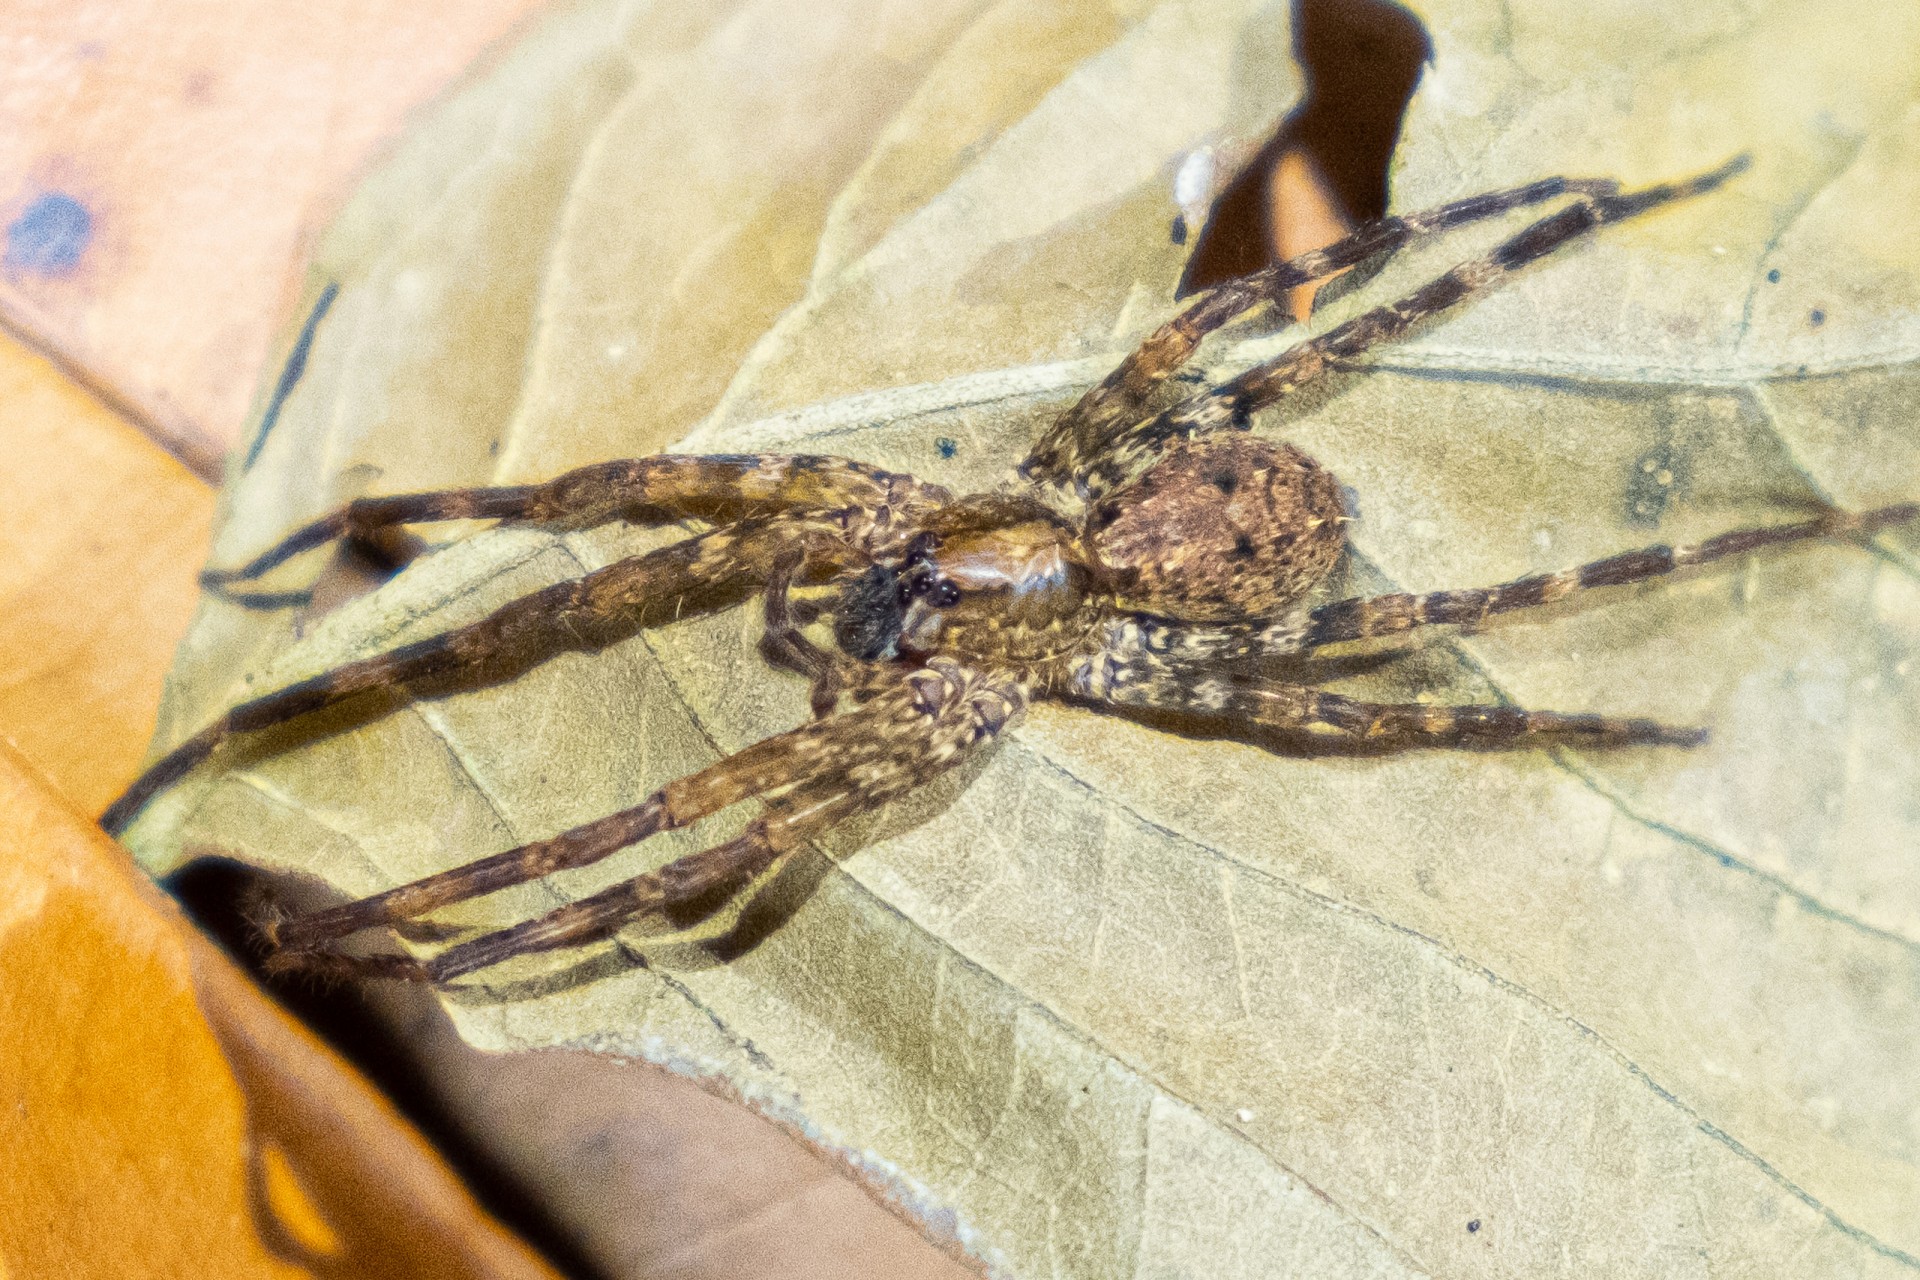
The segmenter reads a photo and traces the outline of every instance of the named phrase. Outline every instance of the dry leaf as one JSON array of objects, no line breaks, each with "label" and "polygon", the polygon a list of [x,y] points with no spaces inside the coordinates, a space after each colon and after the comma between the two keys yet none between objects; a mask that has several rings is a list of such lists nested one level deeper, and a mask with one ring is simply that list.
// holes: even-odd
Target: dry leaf
[{"label": "dry leaf", "polygon": [[0,317],[85,372],[84,380],[204,477],[218,477],[220,461],[243,428],[248,396],[294,294],[312,241],[405,121],[544,0],[468,0],[425,6],[381,0],[160,0],[134,4],[81,0],[70,5],[10,4],[5,12],[6,84],[0,103],[0,220],[8,227],[0,280]]},{"label": "dry leaf", "polygon": [[[723,961],[697,946],[511,968],[453,1001],[464,1032],[480,1045],[586,1044],[713,1074],[864,1165],[929,1223],[1012,1275],[1905,1274],[1920,1270],[1920,698],[1920,568],[1911,534],[1761,557],[1430,645],[1373,688],[1657,716],[1714,730],[1700,751],[1413,753],[1381,759],[1298,759],[1043,707],[986,762],[857,827],[767,890],[743,923],[760,944]],[[558,18],[423,129],[349,209],[321,257],[340,292],[253,466],[236,477],[215,555],[234,563],[356,493],[536,476],[657,447],[838,451],[966,487],[996,481],[1041,425],[1173,305],[1172,177],[1191,150],[1263,136],[1297,95],[1282,6],[766,3],[716,10],[588,6]],[[1394,202],[1406,208],[1555,172],[1671,178],[1751,150],[1754,169],[1722,193],[1603,234],[1260,424],[1327,460],[1357,492],[1356,581],[1419,588],[1483,584],[1636,546],[1920,495],[1920,14],[1909,6],[1710,2],[1690,7],[1425,4],[1437,54],[1402,141]],[[804,716],[804,692],[756,658],[750,609],[668,626],[595,656],[564,656],[516,682],[351,726],[273,733],[161,797],[131,835],[155,869],[210,847],[366,892],[632,804],[654,786]],[[292,639],[290,620],[208,604],[183,652],[163,738],[176,739],[236,699],[444,627],[664,536],[493,531],[449,547]],[[516,918],[693,848],[686,836],[467,909],[471,922]],[[1429,276],[1511,226],[1411,252],[1320,324]],[[1252,326],[1210,354],[1220,373],[1286,344]]]},{"label": "dry leaf", "polygon": [[377,1093],[258,990],[86,819],[68,807],[12,748],[0,742],[0,1099],[0,1276],[272,1277],[278,1280],[558,1280],[554,1272],[482,1212],[448,1169]]},{"label": "dry leaf", "polygon": [[0,1277],[92,1275],[230,1277],[553,1277],[481,1211],[444,1166],[371,1088],[254,988],[90,820],[135,774],[175,640],[195,606],[194,568],[215,503],[210,489],[46,359],[0,336],[0,420],[7,422],[8,468],[0,477],[7,522],[0,532]]},{"label": "dry leaf", "polygon": [[194,562],[203,554],[215,502],[209,488],[44,358],[9,337],[0,336],[0,420],[6,423],[7,466],[0,474],[0,508],[8,514],[0,539],[0,731],[83,812],[97,815],[136,775],[177,636],[193,616],[196,593]]}]

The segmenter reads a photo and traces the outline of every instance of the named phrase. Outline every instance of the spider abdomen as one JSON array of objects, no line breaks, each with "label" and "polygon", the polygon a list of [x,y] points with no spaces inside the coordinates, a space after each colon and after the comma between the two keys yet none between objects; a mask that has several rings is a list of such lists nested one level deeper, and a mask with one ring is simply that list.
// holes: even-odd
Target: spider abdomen
[{"label": "spider abdomen", "polygon": [[1236,433],[1174,443],[1142,474],[1102,499],[1090,514],[1086,542],[1125,605],[1175,618],[1202,621],[1271,616],[1296,600],[1334,568],[1343,544],[1344,507],[1335,477],[1297,447]]}]

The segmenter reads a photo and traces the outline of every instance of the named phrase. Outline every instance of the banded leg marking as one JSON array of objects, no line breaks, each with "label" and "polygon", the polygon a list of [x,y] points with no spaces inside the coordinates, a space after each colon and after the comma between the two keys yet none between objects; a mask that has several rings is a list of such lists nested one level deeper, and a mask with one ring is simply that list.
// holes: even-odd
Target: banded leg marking
[{"label": "banded leg marking", "polygon": [[[1008,675],[984,674],[940,659],[899,677],[859,709],[770,738],[664,789],[641,805],[554,837],[357,902],[277,925],[275,965],[321,973],[443,983],[518,955],[578,946],[606,937],[629,922],[650,917],[670,919],[674,908],[742,887],[814,835],[900,796],[954,766],[1017,719],[1028,701],[1026,689]],[[668,827],[682,825],[752,796],[775,793],[763,813],[740,837],[618,884],[529,921],[461,943],[424,962],[400,955],[350,956],[329,948],[328,943],[368,927],[399,922],[438,907],[599,859]]]},{"label": "banded leg marking", "polygon": [[1492,587],[1350,598],[1314,608],[1296,643],[1295,652],[1346,641],[1403,633],[1427,625],[1477,625],[1492,616],[1556,602],[1583,590],[1636,583],[1677,570],[1769,547],[1819,538],[1866,537],[1887,528],[1920,519],[1920,503],[1901,503],[1861,513],[1834,511],[1806,521],[1771,527],[1731,531],[1697,544],[1676,547],[1658,545],[1623,553],[1563,571],[1526,577]]},{"label": "banded leg marking", "polygon": [[790,517],[726,526],[648,554],[622,560],[575,580],[562,582],[515,600],[474,623],[348,664],[238,705],[155,761],[104,814],[100,823],[111,834],[119,834],[152,796],[187,773],[232,737],[282,724],[380,690],[419,693],[421,686],[464,689],[503,682],[562,652],[599,649],[628,637],[644,626],[655,607],[690,596],[721,592],[731,584],[763,581],[778,554],[810,536],[827,544],[842,537],[837,520]]},{"label": "banded leg marking", "polygon": [[1155,388],[1188,362],[1204,338],[1246,312],[1284,297],[1289,290],[1401,248],[1411,241],[1564,195],[1609,196],[1618,192],[1618,184],[1610,180],[1552,177],[1517,187],[1478,195],[1411,214],[1382,218],[1364,225],[1343,240],[1214,287],[1157,330],[1100,383],[1057,420],[1035,446],[1020,470],[1029,479],[1062,483],[1097,456],[1116,432],[1136,418]]},{"label": "banded leg marking", "polygon": [[1399,300],[1368,311],[1249,370],[1217,388],[1191,396],[1152,419],[1120,431],[1090,464],[1080,487],[1090,498],[1124,481],[1169,438],[1249,425],[1250,416],[1379,344],[1400,337],[1416,323],[1484,293],[1513,272],[1594,229],[1713,189],[1743,170],[1749,161],[1743,155],[1710,173],[1625,194],[1584,196],[1560,211],[1540,220],[1480,257],[1469,260]]},{"label": "banded leg marking", "polygon": [[1316,734],[1355,746],[1404,747],[1427,746],[1521,746],[1540,738],[1602,746],[1652,745],[1693,746],[1706,740],[1705,730],[1666,725],[1652,720],[1590,713],[1538,711],[1502,705],[1459,705],[1368,702],[1304,685],[1268,679],[1249,673],[1189,678],[1179,667],[1143,661],[1130,668],[1112,668],[1075,686],[1078,700],[1121,708],[1180,713],[1237,726]]},{"label": "banded leg marking", "polygon": [[341,538],[363,538],[396,525],[482,518],[582,528],[621,519],[650,525],[689,517],[721,523],[804,510],[920,506],[945,496],[934,487],[853,460],[817,455],[659,455],[588,465],[536,485],[456,489],[360,499],[292,533],[280,543],[239,568],[203,572],[202,583],[215,590],[259,578],[295,556]]}]

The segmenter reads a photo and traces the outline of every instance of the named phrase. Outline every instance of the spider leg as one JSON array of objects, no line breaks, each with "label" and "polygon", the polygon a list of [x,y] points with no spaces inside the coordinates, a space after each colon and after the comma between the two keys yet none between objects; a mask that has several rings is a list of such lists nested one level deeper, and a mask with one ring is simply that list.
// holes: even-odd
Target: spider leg
[{"label": "spider leg", "polygon": [[513,957],[585,945],[606,938],[625,925],[651,916],[670,919],[674,907],[740,888],[792,851],[800,841],[850,816],[860,808],[854,793],[843,787],[818,797],[809,796],[803,809],[777,804],[739,837],[571,903],[536,918],[456,944],[427,961],[390,952],[358,957],[325,946],[277,951],[271,962],[275,969],[305,971],[328,977],[383,978],[442,984]]},{"label": "spider leg", "polygon": [[1248,311],[1284,297],[1289,290],[1401,248],[1411,241],[1564,195],[1611,196],[1619,190],[1614,180],[1552,177],[1521,186],[1474,196],[1418,212],[1373,220],[1336,243],[1225,282],[1201,295],[1176,317],[1154,331],[1117,368],[1050,426],[1021,465],[1021,474],[1038,483],[1064,483],[1100,453],[1112,435],[1135,420],[1155,389],[1189,360],[1205,337]]},{"label": "spider leg", "polygon": [[270,940],[281,949],[299,952],[368,928],[397,923],[453,904],[564,870],[587,866],[659,832],[681,828],[731,805],[784,785],[830,759],[841,770],[868,760],[875,735],[852,736],[843,719],[816,723],[763,740],[698,773],[674,781],[635,806],[543,839],[349,903],[278,924],[270,930]]},{"label": "spider leg", "polygon": [[1599,746],[1651,745],[1694,746],[1706,741],[1705,730],[1665,725],[1651,720],[1586,713],[1537,711],[1501,705],[1452,705],[1368,702],[1303,685],[1267,679],[1248,673],[1215,673],[1194,678],[1191,670],[1173,662],[1136,660],[1122,665],[1109,665],[1098,682],[1073,689],[1074,700],[1095,705],[1184,714],[1241,727],[1251,726],[1365,747],[1465,746],[1508,747],[1543,738]]},{"label": "spider leg", "polygon": [[1090,498],[1122,482],[1170,438],[1247,425],[1250,415],[1324,375],[1333,365],[1353,359],[1378,344],[1398,338],[1418,322],[1488,291],[1507,275],[1595,228],[1716,188],[1747,167],[1748,157],[1740,156],[1710,173],[1625,194],[1584,195],[1569,206],[1536,222],[1483,255],[1459,265],[1405,297],[1362,314],[1242,373],[1216,389],[1193,395],[1151,419],[1116,431],[1104,449],[1088,460],[1078,488]]},{"label": "spider leg", "polygon": [[1490,587],[1352,597],[1280,617],[1216,623],[1185,622],[1144,614],[1119,614],[1106,624],[1095,652],[1080,659],[1072,679],[1081,689],[1104,688],[1130,667],[1171,666],[1199,678],[1223,665],[1281,659],[1306,659],[1327,645],[1403,634],[1422,627],[1439,625],[1476,626],[1492,617],[1558,602],[1585,590],[1629,584],[1768,547],[1823,538],[1871,536],[1887,528],[1920,520],[1920,503],[1909,502],[1858,513],[1831,511],[1809,520],[1776,526],[1730,531],[1697,544],[1640,548],[1557,572],[1533,575]]},{"label": "spider leg", "polygon": [[819,647],[802,633],[789,594],[796,577],[804,563],[804,554],[797,551],[783,556],[769,575],[762,599],[766,629],[759,648],[769,661],[807,677],[810,682],[810,707],[816,720],[831,715],[842,689],[841,662],[835,655]]},{"label": "spider leg", "polygon": [[214,591],[259,578],[295,556],[341,538],[364,540],[394,526],[450,520],[491,519],[582,528],[618,519],[651,525],[689,517],[721,523],[800,510],[857,507],[899,510],[945,496],[931,486],[848,459],[809,455],[659,455],[587,465],[541,484],[445,490],[359,499],[296,531],[243,566],[203,571],[201,583]]},{"label": "spider leg", "polygon": [[474,623],[345,665],[240,704],[156,760],[101,817],[102,827],[118,835],[153,795],[206,759],[228,739],[291,721],[364,695],[383,692],[422,695],[503,682],[562,652],[599,649],[633,635],[665,607],[689,597],[764,579],[779,556],[798,545],[813,545],[815,555],[830,557],[832,548],[856,559],[840,520],[831,513],[813,517],[791,516],[728,525],[644,555],[631,557],[514,600]]},{"label": "spider leg", "polygon": [[[672,920],[677,910],[748,883],[808,839],[855,815],[895,799],[952,767],[1015,720],[1026,707],[1027,691],[1005,674],[984,674],[938,658],[919,670],[893,673],[888,685],[857,710],[776,736],[665,788],[642,805],[554,837],[354,903],[272,926],[277,966],[326,973],[443,983],[517,955],[577,946],[605,937],[629,922],[651,916]],[[425,962],[397,955],[354,957],[329,948],[329,942],[365,928],[398,922],[441,906],[603,858],[658,831],[686,824],[740,800],[776,791],[763,814],[740,836],[535,918],[454,946]]]},{"label": "spider leg", "polygon": [[1900,503],[1862,513],[1834,511],[1812,519],[1779,526],[1731,531],[1697,544],[1674,547],[1661,545],[1630,551],[1559,572],[1529,576],[1493,587],[1351,598],[1313,608],[1292,642],[1297,652],[1341,642],[1402,633],[1421,626],[1450,624],[1473,626],[1492,616],[1555,602],[1584,590],[1632,583],[1765,547],[1820,538],[1869,536],[1889,527],[1920,519],[1920,503]]},{"label": "spider leg", "polygon": [[682,827],[732,803],[762,793],[795,768],[795,743],[785,735],[767,741],[724,762],[726,768],[703,771],[653,794],[641,804],[537,842],[511,849],[341,906],[267,925],[268,940],[278,949],[300,953],[365,929],[398,923],[453,904],[565,870],[591,865],[656,833]]}]

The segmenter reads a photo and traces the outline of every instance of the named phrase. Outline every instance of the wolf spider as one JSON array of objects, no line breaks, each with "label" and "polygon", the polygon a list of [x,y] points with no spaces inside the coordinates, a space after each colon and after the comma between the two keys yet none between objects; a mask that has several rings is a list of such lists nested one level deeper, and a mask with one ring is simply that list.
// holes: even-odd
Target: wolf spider
[{"label": "wolf spider", "polygon": [[[913,790],[988,745],[1038,697],[1138,713],[1185,713],[1233,726],[1364,744],[1518,745],[1537,740],[1692,746],[1704,733],[1641,719],[1505,707],[1372,703],[1277,678],[1275,666],[1337,643],[1482,620],[1789,541],[1867,534],[1920,516],[1920,502],[1724,534],[1694,546],[1655,546],[1491,587],[1344,599],[1307,610],[1297,604],[1343,554],[1345,513],[1336,479],[1301,450],[1248,434],[1250,415],[1427,317],[1484,292],[1510,273],[1597,227],[1715,188],[1745,167],[1744,158],[1692,179],[1623,194],[1612,181],[1553,178],[1366,225],[1341,242],[1214,288],[1166,323],[1047,430],[1003,490],[956,498],[940,487],[843,458],[816,456],[659,456],[589,465],[542,484],[365,498],[297,532],[244,567],[206,575],[218,590],[256,579],[295,555],[340,538],[367,539],[407,523],[478,518],[560,527],[701,520],[708,531],[517,599],[481,620],[246,701],[160,757],[102,819],[120,832],[150,797],[232,739],[366,695],[428,696],[508,679],[565,650],[599,650],[677,613],[683,600],[763,598],[767,657],[810,678],[814,719],[669,784],[635,807],[342,906],[267,924],[278,965],[318,972],[444,983],[515,956],[587,944],[645,917],[672,924],[767,872],[805,840]],[[1563,196],[1571,203],[1398,301],[1360,315],[1219,385],[1152,411],[1149,401],[1211,331],[1299,285],[1381,257],[1422,236]],[[756,796],[764,807],[740,836],[519,924],[460,942],[429,958],[340,951],[346,937],[598,859]],[[830,617],[833,646],[823,648],[805,629]]]}]

